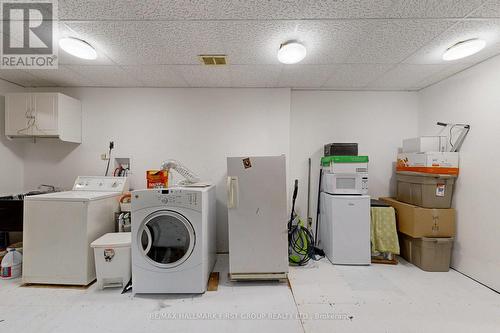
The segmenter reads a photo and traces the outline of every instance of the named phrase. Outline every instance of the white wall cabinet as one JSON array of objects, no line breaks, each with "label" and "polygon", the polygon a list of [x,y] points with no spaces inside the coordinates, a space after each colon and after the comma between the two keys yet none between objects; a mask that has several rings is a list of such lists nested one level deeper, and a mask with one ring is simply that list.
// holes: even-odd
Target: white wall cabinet
[{"label": "white wall cabinet", "polygon": [[11,138],[20,137],[55,137],[67,142],[81,143],[81,139],[82,135],[81,130],[81,102],[78,100],[60,93],[14,93],[6,95],[5,102],[5,135]]}]

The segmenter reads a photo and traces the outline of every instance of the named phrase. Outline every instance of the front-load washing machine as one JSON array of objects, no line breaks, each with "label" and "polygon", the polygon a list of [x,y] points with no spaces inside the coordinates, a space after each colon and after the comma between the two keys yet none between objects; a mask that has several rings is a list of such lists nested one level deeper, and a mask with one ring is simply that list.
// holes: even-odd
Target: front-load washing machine
[{"label": "front-load washing machine", "polygon": [[209,277],[216,261],[216,214],[215,185],[201,188],[189,187],[180,187],[161,189],[140,190],[132,192],[132,285],[133,293],[205,293]]}]

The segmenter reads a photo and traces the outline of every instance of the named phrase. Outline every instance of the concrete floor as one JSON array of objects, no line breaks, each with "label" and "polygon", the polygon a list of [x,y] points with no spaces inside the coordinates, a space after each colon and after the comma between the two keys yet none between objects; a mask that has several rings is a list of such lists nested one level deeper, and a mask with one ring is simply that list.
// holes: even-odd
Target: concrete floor
[{"label": "concrete floor", "polygon": [[232,283],[227,280],[227,255],[220,255],[215,269],[222,273],[218,291],[208,292],[203,295],[161,295],[132,297],[130,293],[122,295],[118,289],[97,290],[95,284],[86,290],[21,287],[20,279],[0,281],[0,332],[143,332],[190,332],[197,331],[212,332],[392,332],[500,332],[500,295],[464,276],[454,271],[443,273],[427,273],[403,261],[398,266],[380,265],[365,267],[334,266],[325,260],[311,263],[308,267],[291,268],[289,277],[291,288],[285,283]]},{"label": "concrete floor", "polygon": [[401,259],[397,266],[387,265],[372,265],[368,267],[340,266],[333,266],[326,260],[310,264],[308,267],[292,269],[289,278],[299,312],[308,314],[331,313],[337,314],[335,320],[303,320],[304,332],[367,332],[374,333],[403,332],[407,333],[426,332],[452,333],[467,332],[500,332],[500,295],[467,277],[453,270],[443,273],[423,271]]}]

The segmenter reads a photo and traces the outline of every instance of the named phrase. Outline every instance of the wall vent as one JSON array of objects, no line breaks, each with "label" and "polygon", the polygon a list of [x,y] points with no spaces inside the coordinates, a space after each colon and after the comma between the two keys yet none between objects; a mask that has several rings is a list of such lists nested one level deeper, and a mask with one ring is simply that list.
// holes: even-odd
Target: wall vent
[{"label": "wall vent", "polygon": [[227,64],[227,60],[226,55],[200,55],[199,57],[202,64],[207,65],[225,65]]}]

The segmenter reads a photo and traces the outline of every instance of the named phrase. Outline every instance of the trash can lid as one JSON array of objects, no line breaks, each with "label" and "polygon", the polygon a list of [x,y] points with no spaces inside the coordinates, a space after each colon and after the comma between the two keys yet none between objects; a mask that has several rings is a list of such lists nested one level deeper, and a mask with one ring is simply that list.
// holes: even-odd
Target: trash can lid
[{"label": "trash can lid", "polygon": [[91,243],[91,247],[95,248],[106,247],[131,247],[131,232],[119,232],[117,233],[108,233],[102,236],[93,242]]}]

